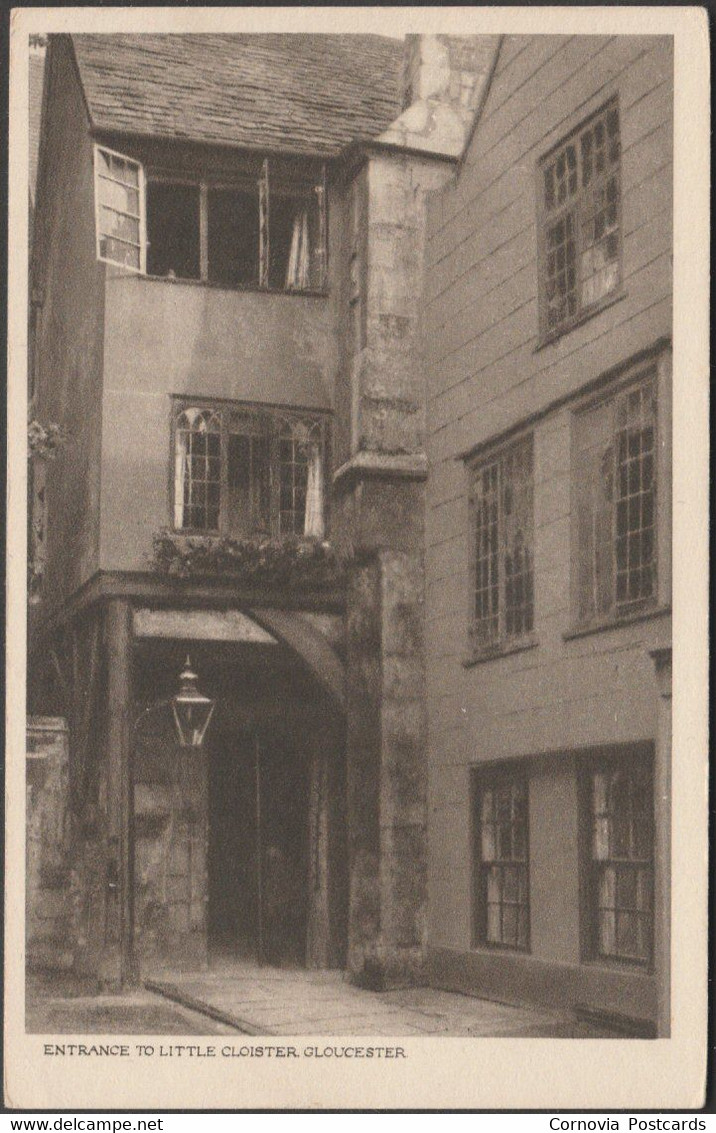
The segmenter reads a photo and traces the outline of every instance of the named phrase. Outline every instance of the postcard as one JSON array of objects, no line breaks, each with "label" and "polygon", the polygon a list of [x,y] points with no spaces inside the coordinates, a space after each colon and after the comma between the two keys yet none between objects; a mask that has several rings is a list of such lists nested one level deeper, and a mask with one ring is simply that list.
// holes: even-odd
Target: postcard
[{"label": "postcard", "polygon": [[11,17],[5,1106],[16,1109],[690,1109],[703,1105],[706,1072],[709,82],[707,13],[690,7],[480,8],[16,8]]}]

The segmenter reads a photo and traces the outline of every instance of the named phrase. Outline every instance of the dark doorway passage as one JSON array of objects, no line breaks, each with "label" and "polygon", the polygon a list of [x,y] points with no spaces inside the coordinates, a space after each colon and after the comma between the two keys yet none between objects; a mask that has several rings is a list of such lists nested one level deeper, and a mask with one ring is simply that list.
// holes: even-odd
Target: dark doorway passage
[{"label": "dark doorway passage", "polygon": [[[176,676],[189,652],[203,691],[217,702],[203,748],[183,755],[173,745],[169,719],[159,715],[138,739],[135,763],[136,898],[136,941],[143,974],[179,967],[227,966],[259,963],[280,968],[341,968],[345,965],[348,898],[344,724],[335,707],[297,656],[281,645],[150,638],[137,642],[134,681],[138,693],[136,710],[172,695]],[[256,745],[260,762],[260,795],[257,800]]]},{"label": "dark doorway passage", "polygon": [[208,858],[210,955],[215,958],[243,957],[278,966],[301,966],[305,965],[308,888],[308,797],[305,753],[292,733],[274,728],[269,732],[217,730],[212,738],[209,767],[209,853]]},{"label": "dark doorway passage", "polygon": [[255,782],[252,737],[248,732],[230,733],[224,731],[211,736],[209,768],[209,835],[208,858],[209,906],[209,948],[222,954],[254,957],[258,956],[258,903],[257,899]]}]

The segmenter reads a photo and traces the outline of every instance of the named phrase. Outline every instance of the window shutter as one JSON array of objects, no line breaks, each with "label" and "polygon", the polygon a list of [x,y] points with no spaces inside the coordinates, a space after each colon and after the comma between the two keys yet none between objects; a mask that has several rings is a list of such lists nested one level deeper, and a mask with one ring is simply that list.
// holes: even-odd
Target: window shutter
[{"label": "window shutter", "polygon": [[99,260],[142,274],[146,273],[146,221],[144,168],[140,162],[96,144],[94,150],[96,253]]}]

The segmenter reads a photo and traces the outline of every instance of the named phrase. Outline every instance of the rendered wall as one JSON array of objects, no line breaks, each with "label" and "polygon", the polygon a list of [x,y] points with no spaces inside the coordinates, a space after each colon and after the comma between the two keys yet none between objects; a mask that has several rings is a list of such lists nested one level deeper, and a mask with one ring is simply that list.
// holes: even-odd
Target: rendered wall
[{"label": "rendered wall", "polygon": [[[670,642],[668,538],[668,489],[660,497],[662,540],[658,603],[653,618],[574,638],[570,594],[572,503],[570,457],[572,404],[560,405],[534,421],[529,418],[671,335],[671,43],[667,38],[506,37],[484,112],[455,187],[435,196],[431,202],[426,280],[425,346],[427,359],[430,474],[427,505],[427,633],[430,641],[428,687],[430,726],[430,942],[444,957],[468,957],[474,986],[507,987],[495,972],[530,961],[495,953],[483,962],[471,943],[470,767],[521,756],[538,771],[537,757],[556,753],[547,779],[543,768],[530,783],[531,830],[532,963],[579,964],[575,784],[571,753],[594,745],[656,739],[658,695],[649,651]],[[622,147],[623,296],[548,346],[539,341],[536,188],[537,160],[614,93],[619,95]],[[523,421],[532,427],[534,439],[534,503],[535,647],[472,665],[468,644],[469,576],[468,477],[462,454]],[[669,474],[669,350],[659,353],[662,472]]]},{"label": "rendered wall", "polygon": [[229,290],[197,284],[121,276],[108,269],[106,288],[107,315],[104,369],[101,568],[107,570],[140,570],[145,568],[154,532],[171,524],[170,459],[172,394],[320,408],[331,408],[333,379],[332,346],[327,299]]},{"label": "rendered wall", "polygon": [[42,591],[44,602],[57,605],[96,570],[99,560],[100,470],[104,270],[95,258],[93,163],[87,117],[67,39],[55,36],[48,52],[46,81],[49,85],[34,233],[37,261],[32,283],[42,299],[37,332],[37,380],[36,415],[42,423],[59,422],[69,435],[48,475],[47,569]]}]

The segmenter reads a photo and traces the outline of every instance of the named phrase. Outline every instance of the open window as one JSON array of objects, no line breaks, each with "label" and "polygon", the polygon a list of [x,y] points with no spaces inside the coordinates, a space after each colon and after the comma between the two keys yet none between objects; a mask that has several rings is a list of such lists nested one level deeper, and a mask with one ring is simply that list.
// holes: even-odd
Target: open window
[{"label": "open window", "polygon": [[97,255],[100,260],[138,273],[167,278],[201,280],[227,287],[256,287],[290,292],[321,291],[326,287],[326,207],[325,174],[300,170],[294,175],[271,174],[268,158],[252,172],[237,173],[229,182],[215,183],[203,177],[192,181],[146,175],[141,162],[98,145],[95,149]]},{"label": "open window", "polygon": [[259,194],[258,185],[249,183],[239,187],[208,187],[208,247],[207,268],[209,281],[228,286],[244,285],[256,287],[259,283]]},{"label": "open window", "polygon": [[149,275],[188,279],[200,279],[200,195],[198,186],[179,183],[149,181],[146,192],[148,249],[147,247],[147,271]]},{"label": "open window", "polygon": [[317,290],[324,286],[324,235],[321,224],[322,204],[322,190],[320,186],[297,190],[283,186],[274,188],[271,194],[271,209],[269,217],[269,238],[270,242],[268,284],[272,289],[292,291]]},{"label": "open window", "polygon": [[137,161],[100,146],[95,146],[95,198],[97,254],[99,260],[142,273],[146,272],[146,231],[144,177],[143,166]]}]

